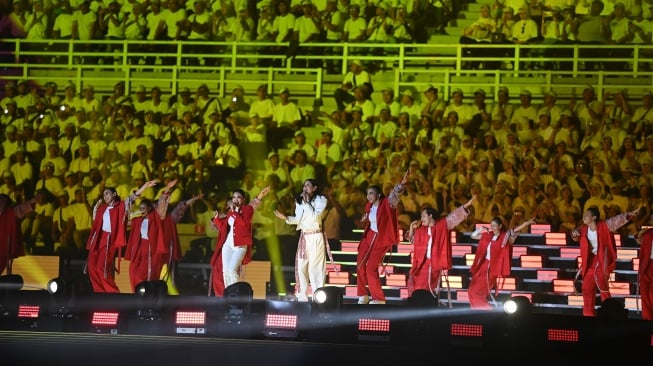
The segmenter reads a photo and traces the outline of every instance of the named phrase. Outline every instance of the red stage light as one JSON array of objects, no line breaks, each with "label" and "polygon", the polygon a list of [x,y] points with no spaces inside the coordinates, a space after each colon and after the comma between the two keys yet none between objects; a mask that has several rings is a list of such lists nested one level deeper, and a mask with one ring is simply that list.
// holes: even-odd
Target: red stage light
[{"label": "red stage light", "polygon": [[117,326],[118,322],[119,314],[118,312],[93,312],[92,316],[91,325],[98,327],[106,327]]},{"label": "red stage light", "polygon": [[474,337],[483,337],[483,325],[477,324],[463,324],[453,323],[451,326],[450,336]]},{"label": "red stage light", "polygon": [[206,311],[176,311],[176,325],[185,325],[204,326],[206,323]]},{"label": "red stage light", "polygon": [[297,325],[297,315],[293,314],[266,314],[265,325],[266,328],[281,329],[296,329]]},{"label": "red stage light", "polygon": [[22,319],[27,318],[37,318],[39,317],[40,307],[39,305],[19,305],[18,313],[18,317]]},{"label": "red stage light", "polygon": [[557,329],[551,328],[547,330],[547,341],[566,342],[579,342],[579,331],[571,329]]}]

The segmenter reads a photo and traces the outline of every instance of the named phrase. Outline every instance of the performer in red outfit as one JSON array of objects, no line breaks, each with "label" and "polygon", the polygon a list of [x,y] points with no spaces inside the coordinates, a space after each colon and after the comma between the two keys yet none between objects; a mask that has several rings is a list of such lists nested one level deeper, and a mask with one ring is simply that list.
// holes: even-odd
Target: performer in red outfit
[{"label": "performer in red outfit", "polygon": [[216,246],[213,254],[210,260],[211,270],[211,279],[209,289],[209,296],[211,295],[211,289],[216,297],[223,297],[225,287],[224,282],[222,258],[222,247],[225,241],[229,227],[226,218],[229,211],[233,210],[232,198],[228,198],[225,205],[226,213],[221,213],[216,210],[212,223],[216,228],[218,232],[218,236],[216,242]]},{"label": "performer in red outfit", "polygon": [[[357,261],[357,294],[359,298],[358,304],[384,304],[386,299],[382,288],[379,270],[379,266],[388,251],[399,242],[397,216],[396,207],[400,200],[400,195],[403,191],[409,177],[408,170],[402,180],[393,188],[388,197],[384,196],[380,187],[376,185],[368,186],[367,191],[367,202],[361,222],[365,224],[364,232],[358,246]],[[371,295],[372,301],[368,300]]]},{"label": "performer in red outfit", "polygon": [[156,203],[148,199],[142,199],[139,206],[139,215],[131,218],[131,227],[127,242],[125,253],[125,258],[130,261],[129,272],[131,289],[134,293],[136,285],[144,281],[159,280],[163,263],[160,253],[166,254],[165,238],[163,228],[163,221],[167,215],[167,210],[169,199],[169,190],[176,184],[177,180],[173,180],[168,183],[164,192]]},{"label": "performer in red outfit", "polygon": [[440,286],[440,276],[442,271],[450,269],[452,265],[451,230],[464,220],[469,214],[468,208],[477,196],[473,196],[469,201],[443,218],[438,214],[436,210],[430,207],[424,209],[421,214],[421,220],[412,221],[406,238],[413,244],[412,265],[410,270],[408,286],[409,296],[416,290],[428,290],[437,298]]},{"label": "performer in red outfit", "polygon": [[252,225],[252,218],[255,210],[260,204],[263,198],[270,191],[270,187],[266,187],[260,191],[257,197],[248,204],[244,204],[245,197],[245,193],[242,189],[237,189],[232,192],[232,200],[233,210],[227,212],[226,217],[221,219],[228,221],[229,228],[225,240],[222,244],[222,248],[221,252],[223,269],[224,283],[225,288],[239,281],[239,274],[242,265],[246,265],[251,261],[253,240]]},{"label": "performer in red outfit", "polygon": [[[169,294],[179,294],[175,284],[174,274],[176,265],[182,257],[181,247],[177,230],[177,225],[182,219],[187,209],[196,201],[203,198],[204,194],[201,193],[187,200],[179,202],[169,214],[166,214],[167,206],[164,211],[159,211],[159,215],[164,217],[162,226],[163,232],[164,244],[160,251],[156,253],[153,267],[156,273],[160,274],[160,278],[168,282]],[[169,190],[165,190],[160,199],[169,200]],[[165,274],[163,271],[164,264],[166,268]],[[161,210],[165,209],[161,206]]]},{"label": "performer in red outfit", "polygon": [[126,232],[127,216],[131,205],[145,189],[157,185],[155,180],[146,183],[123,202],[113,186],[104,189],[102,198],[96,204],[93,211],[93,222],[90,235],[86,246],[88,257],[85,271],[89,276],[94,292],[120,293],[120,290],[115,281],[115,271],[121,268],[115,266],[115,258],[126,245]]},{"label": "performer in red outfit", "polygon": [[479,241],[475,254],[474,260],[470,270],[472,275],[468,290],[468,294],[470,305],[472,309],[491,309],[492,307],[488,301],[488,297],[496,285],[496,279],[500,276],[504,277],[510,275],[512,251],[512,245],[516,239],[520,231],[527,226],[535,223],[534,218],[529,219],[516,228],[508,230],[504,230],[503,220],[499,217],[494,217],[490,223],[490,228],[482,227],[472,232],[471,238]]},{"label": "performer in red outfit", "polygon": [[[160,267],[157,273],[154,267],[155,253],[162,251],[164,246],[164,239],[162,226],[162,219],[158,214],[154,207],[155,203],[147,199],[142,199],[140,203],[140,210],[142,214],[131,219],[131,228],[125,251],[125,258],[130,261],[129,273],[131,289],[134,293],[136,285],[144,281],[149,281],[155,279],[159,280]],[[163,204],[161,199],[157,204]]]},{"label": "performer in red outfit", "polygon": [[33,211],[33,206],[36,202],[36,197],[28,201],[12,206],[12,202],[9,196],[5,194],[0,194],[0,274],[4,273],[6,268],[8,274],[12,274],[12,263],[14,259],[25,255],[20,225],[20,220],[27,214]]},{"label": "performer in red outfit", "polygon": [[596,292],[598,288],[602,302],[611,297],[608,281],[610,273],[616,268],[616,245],[613,234],[618,229],[638,214],[639,209],[612,217],[601,221],[599,210],[595,207],[589,207],[583,215],[583,225],[572,232],[572,240],[580,242],[582,266],[579,270],[582,278],[583,316],[596,316]]},{"label": "performer in red outfit", "polygon": [[649,218],[649,227],[643,227],[636,237],[637,242],[640,244],[639,257],[638,279],[639,285],[639,293],[641,297],[641,303],[642,313],[641,318],[644,320],[653,320],[653,261],[651,257],[653,254],[652,248],[653,244],[653,214]]}]

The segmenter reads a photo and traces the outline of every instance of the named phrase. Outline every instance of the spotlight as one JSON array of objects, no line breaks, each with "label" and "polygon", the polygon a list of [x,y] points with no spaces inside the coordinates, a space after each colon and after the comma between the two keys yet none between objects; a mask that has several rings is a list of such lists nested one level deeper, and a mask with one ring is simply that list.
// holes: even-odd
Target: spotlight
[{"label": "spotlight", "polygon": [[503,308],[505,313],[512,316],[523,315],[530,314],[532,308],[532,304],[528,298],[524,296],[513,296],[505,302]]},{"label": "spotlight", "polygon": [[138,310],[137,315],[138,319],[145,320],[157,320],[160,318],[163,307],[164,298],[168,295],[168,288],[166,282],[162,280],[155,280],[153,281],[144,281],[136,285],[135,289],[135,293],[137,297],[137,304]]},{"label": "spotlight", "polygon": [[227,306],[227,310],[225,313],[225,323],[230,324],[239,324],[243,321],[244,317],[251,312],[251,304],[253,297],[253,290],[250,284],[246,282],[237,282],[225,288],[224,295],[224,299]]},{"label": "spotlight", "polygon": [[50,315],[60,317],[68,318],[73,316],[75,311],[75,304],[79,295],[90,294],[92,291],[89,283],[78,278],[72,277],[67,278],[61,277],[56,277],[47,282],[46,288],[51,297],[50,305]]},{"label": "spotlight", "polygon": [[237,282],[230,285],[225,288],[220,307],[220,318],[216,323],[217,327],[215,331],[218,337],[246,339],[262,335],[263,327],[263,320],[262,316],[257,316],[259,313],[253,311],[253,290],[251,285],[246,282]]},{"label": "spotlight", "polygon": [[325,286],[317,289],[313,294],[313,305],[316,310],[320,313],[329,312],[339,312],[342,306],[343,302],[343,291],[340,287],[334,286]]}]

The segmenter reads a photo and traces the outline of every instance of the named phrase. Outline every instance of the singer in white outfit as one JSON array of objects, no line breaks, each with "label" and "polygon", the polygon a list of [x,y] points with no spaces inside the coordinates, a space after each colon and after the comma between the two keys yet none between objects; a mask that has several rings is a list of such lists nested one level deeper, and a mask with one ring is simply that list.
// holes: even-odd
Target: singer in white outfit
[{"label": "singer in white outfit", "polygon": [[277,210],[274,211],[275,216],[283,220],[290,225],[296,225],[297,230],[301,230],[295,262],[296,287],[295,292],[297,301],[308,302],[308,287],[309,281],[313,292],[324,285],[326,273],[326,240],[322,228],[323,218],[327,204],[327,198],[320,193],[320,188],[315,179],[308,179],[304,182],[302,191],[296,198],[295,216],[287,216]]}]

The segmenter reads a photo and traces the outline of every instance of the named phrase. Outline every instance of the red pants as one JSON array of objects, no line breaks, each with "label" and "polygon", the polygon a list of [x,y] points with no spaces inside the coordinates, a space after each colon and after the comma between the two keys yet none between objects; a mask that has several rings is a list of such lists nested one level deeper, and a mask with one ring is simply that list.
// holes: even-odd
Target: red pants
[{"label": "red pants", "polygon": [[93,246],[89,251],[87,262],[87,270],[94,292],[115,293],[119,293],[120,291],[115,281],[115,271],[114,264],[116,255],[116,251],[110,249],[109,242],[110,233],[102,231],[98,245]]},{"label": "red pants", "polygon": [[151,248],[150,240],[141,238],[135,253],[130,264],[129,270],[131,287],[133,292],[138,284],[144,281],[159,280],[163,264],[161,261],[161,256],[153,255],[154,248]]},{"label": "red pants", "polygon": [[472,276],[468,290],[468,295],[471,309],[491,309],[492,307],[489,302],[488,299],[490,292],[495,286],[497,276],[492,275],[488,272],[490,261],[484,260],[477,271]]},{"label": "red pants", "polygon": [[641,298],[641,303],[642,313],[641,318],[644,320],[653,320],[653,262],[649,262],[648,265],[641,274],[639,279],[640,285],[639,291]]},{"label": "red pants", "polygon": [[583,302],[583,316],[596,316],[596,311],[595,307],[596,299],[596,295],[597,287],[600,292],[600,299],[603,301],[611,297],[609,290],[608,279],[609,274],[604,272],[603,267],[598,261],[597,256],[590,256],[590,265],[583,276],[582,290]]},{"label": "red pants", "polygon": [[430,263],[426,263],[419,271],[413,273],[410,281],[409,296],[416,290],[427,290],[430,292],[435,293],[438,288],[438,283],[440,279],[441,270],[432,270],[430,267]]},{"label": "red pants", "polygon": [[357,262],[357,296],[368,295],[368,290],[373,300],[385,301],[385,296],[381,284],[380,276],[378,270],[384,256],[388,249],[374,245],[377,233],[369,230],[361,240],[358,247]]}]

